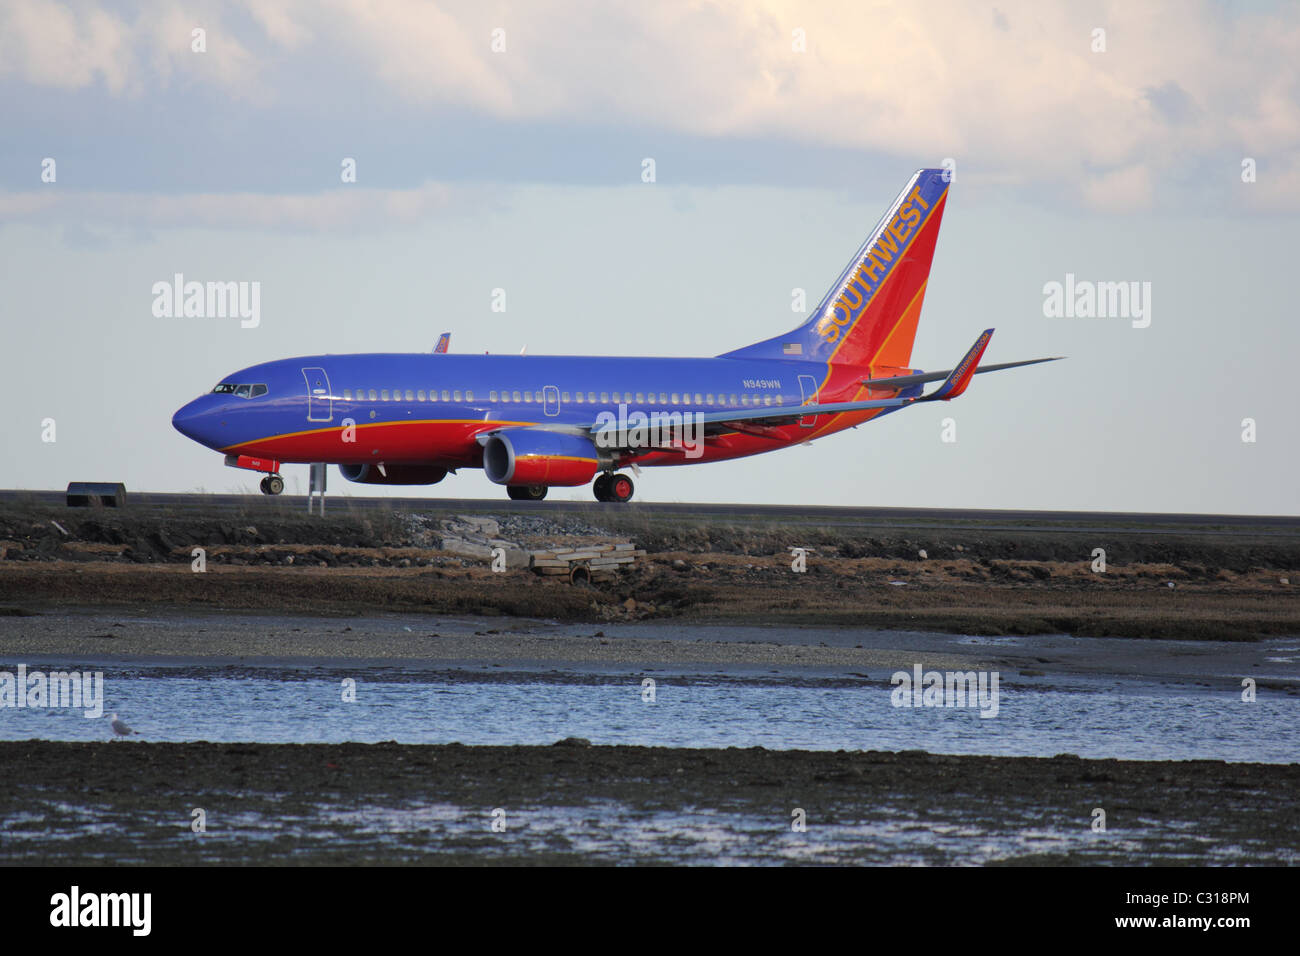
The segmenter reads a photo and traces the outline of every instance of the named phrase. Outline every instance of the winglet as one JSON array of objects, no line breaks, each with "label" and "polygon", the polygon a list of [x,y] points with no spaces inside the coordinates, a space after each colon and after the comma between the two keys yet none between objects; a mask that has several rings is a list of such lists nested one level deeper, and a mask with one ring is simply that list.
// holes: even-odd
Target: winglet
[{"label": "winglet", "polygon": [[448,352],[451,332],[443,332],[439,338],[434,350],[434,354],[443,354]]},{"label": "winglet", "polygon": [[959,396],[965,391],[971,379],[976,372],[978,364],[992,337],[995,329],[988,329],[982,333],[960,362],[952,371],[940,387],[932,395],[925,396],[925,400],[950,400]]}]

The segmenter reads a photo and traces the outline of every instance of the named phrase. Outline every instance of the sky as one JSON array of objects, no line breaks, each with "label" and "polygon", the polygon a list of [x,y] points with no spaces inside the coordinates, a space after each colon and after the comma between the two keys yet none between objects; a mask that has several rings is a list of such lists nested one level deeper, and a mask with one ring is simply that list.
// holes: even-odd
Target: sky
[{"label": "sky", "polygon": [[[63,488],[69,480],[123,480],[131,491],[255,491],[257,479],[171,429],[170,414],[233,370],[271,359],[324,352],[429,350],[445,329],[458,353],[712,355],[784,332],[809,318],[793,308],[799,288],[815,306],[914,169],[948,164],[954,175],[911,363],[919,368],[950,369],[984,328],[997,329],[985,363],[1063,354],[1064,361],[978,377],[960,400],[916,407],[814,443],[735,462],[642,471],[637,500],[1298,514],[1293,256],[1300,234],[1300,7],[1290,3],[654,2],[421,3],[348,0],[109,4],[4,0],[0,5],[0,388],[0,488]],[[153,285],[179,274],[201,281],[259,282],[260,321],[155,316]],[[1048,290],[1068,283],[1135,283],[1144,307],[1118,316],[1057,315]],[[468,470],[410,495],[504,498],[480,472]],[[386,489],[348,483],[332,471],[330,493],[371,495]],[[289,492],[306,488],[306,465],[284,467]],[[552,498],[590,500],[589,488],[555,489]],[[505,289],[506,311],[492,311],[494,289]]]}]

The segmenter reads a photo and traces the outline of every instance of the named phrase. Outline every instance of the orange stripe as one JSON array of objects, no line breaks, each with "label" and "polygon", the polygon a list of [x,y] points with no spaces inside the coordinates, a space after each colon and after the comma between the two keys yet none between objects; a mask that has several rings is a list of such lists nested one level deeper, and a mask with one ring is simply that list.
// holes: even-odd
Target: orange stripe
[{"label": "orange stripe", "polygon": [[[827,434],[829,430],[839,431],[833,427],[841,415],[855,415],[861,413],[849,412],[840,412],[825,417],[829,420],[826,425],[815,427],[812,434],[803,440],[808,441]],[[909,306],[904,311],[904,315],[916,308],[919,316],[919,300],[923,297],[928,281],[928,277],[921,285]],[[864,392],[869,394],[870,389],[860,386],[849,401],[855,401],[862,397]],[[818,391],[819,397],[821,389],[825,387],[831,376],[833,369],[828,367],[826,377]],[[875,416],[880,410],[871,410],[875,413],[867,417],[864,422]]]}]

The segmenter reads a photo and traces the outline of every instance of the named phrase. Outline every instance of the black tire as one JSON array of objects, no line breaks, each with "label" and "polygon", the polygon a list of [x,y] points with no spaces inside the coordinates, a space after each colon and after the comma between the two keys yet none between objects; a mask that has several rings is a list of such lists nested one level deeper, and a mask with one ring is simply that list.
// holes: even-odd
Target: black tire
[{"label": "black tire", "polygon": [[634,491],[634,484],[631,478],[622,474],[611,475],[608,491],[608,501],[624,503],[632,498]]},{"label": "black tire", "polygon": [[596,500],[604,502],[610,500],[609,495],[609,488],[612,477],[611,473],[603,472],[595,479],[593,486],[593,492]]},{"label": "black tire", "polygon": [[268,495],[271,493],[268,488],[268,477],[263,477],[260,482],[259,486],[261,491],[264,495]]},{"label": "black tire", "polygon": [[513,500],[522,500],[539,501],[546,498],[548,491],[548,487],[543,485],[509,485],[507,489],[508,496]]},{"label": "black tire", "polygon": [[284,488],[284,480],[278,475],[271,475],[265,479],[267,493],[273,496],[281,494]]}]

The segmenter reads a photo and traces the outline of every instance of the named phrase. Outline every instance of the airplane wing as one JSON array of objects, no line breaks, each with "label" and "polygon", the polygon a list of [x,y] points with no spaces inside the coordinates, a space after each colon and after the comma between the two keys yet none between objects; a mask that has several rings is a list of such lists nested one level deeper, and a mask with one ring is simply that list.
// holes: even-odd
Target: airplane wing
[{"label": "airplane wing", "polygon": [[[810,416],[829,415],[877,409],[902,407],[920,402],[953,400],[964,392],[974,374],[1057,360],[1053,358],[1038,359],[979,368],[978,363],[990,341],[994,330],[989,328],[983,332],[956,367],[949,371],[863,381],[878,388],[883,383],[898,387],[943,379],[943,384],[930,394],[846,402],[809,404],[688,413],[679,413],[690,428],[703,426],[705,437],[738,430],[760,435],[768,428],[792,424]],[[606,448],[629,448],[628,432],[632,431],[626,420],[620,422],[611,412],[589,425],[555,425],[539,424],[532,427],[584,435]],[[660,448],[666,451],[677,450],[675,442]],[[478,439],[485,442],[490,432],[484,432]]]}]

